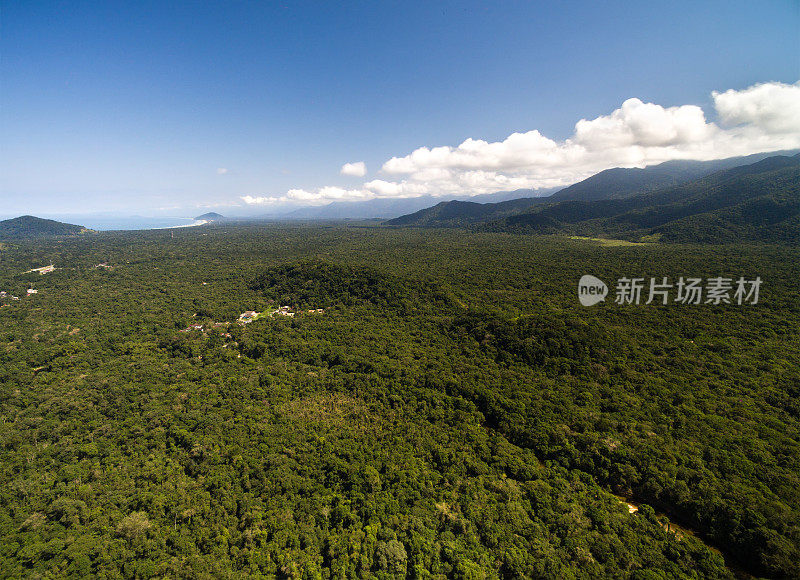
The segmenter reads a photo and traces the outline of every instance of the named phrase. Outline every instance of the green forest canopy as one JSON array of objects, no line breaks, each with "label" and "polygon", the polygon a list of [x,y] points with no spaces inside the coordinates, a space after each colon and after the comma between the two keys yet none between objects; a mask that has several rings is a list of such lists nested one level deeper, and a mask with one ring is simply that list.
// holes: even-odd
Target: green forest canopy
[{"label": "green forest canopy", "polygon": [[[518,577],[732,577],[716,545],[731,564],[768,577],[797,577],[800,558],[800,357],[797,250],[768,245],[607,247],[562,237],[347,227],[224,226],[179,230],[109,234],[51,241],[6,243],[0,253],[0,289],[24,296],[31,266],[54,263],[57,271],[34,279],[39,294],[0,307],[0,576],[213,577]],[[760,276],[765,282],[758,305],[579,306],[575,283],[586,272],[608,281],[624,276]],[[325,309],[324,315],[262,318],[243,327],[234,322],[244,310],[267,311],[276,304]],[[699,538],[666,531],[663,514],[697,532]],[[613,493],[641,505],[634,515]],[[182,332],[192,322],[205,330]]]}]

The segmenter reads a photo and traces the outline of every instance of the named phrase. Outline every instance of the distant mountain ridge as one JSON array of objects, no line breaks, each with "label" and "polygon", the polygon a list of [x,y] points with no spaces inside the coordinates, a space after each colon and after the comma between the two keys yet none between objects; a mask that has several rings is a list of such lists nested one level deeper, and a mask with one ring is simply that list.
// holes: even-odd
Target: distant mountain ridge
[{"label": "distant mountain ridge", "polygon": [[617,237],[636,241],[653,240],[676,242],[723,243],[739,241],[755,241],[800,244],[800,154],[792,156],[773,156],[748,165],[722,170],[696,180],[623,199],[609,199],[592,201],[572,200],[536,207],[501,219],[482,222],[479,229],[523,233],[564,233],[588,236]]},{"label": "distant mountain ridge", "polygon": [[[450,207],[442,207],[452,202],[444,202],[417,212],[386,221],[385,225],[396,226],[437,227],[461,227],[499,219],[509,210],[516,209],[515,213],[521,213],[528,209],[534,212],[536,207],[569,201],[589,202],[603,200],[624,199],[645,193],[679,185],[719,171],[748,165],[786,152],[773,152],[709,161],[674,160],[643,168],[616,168],[602,171],[582,181],[560,190],[548,197],[541,197],[520,201],[517,208],[512,205],[486,204],[476,207],[457,204]],[[548,223],[545,215],[543,225]],[[796,154],[796,150],[788,153]]]},{"label": "distant mountain ridge", "polygon": [[559,191],[550,197],[547,202],[574,200],[622,199],[634,195],[676,185],[697,179],[718,171],[751,164],[766,158],[779,155],[794,154],[799,151],[786,151],[754,154],[746,156],[707,161],[681,160],[673,160],[643,168],[615,168],[602,171],[584,180]]},{"label": "distant mountain ridge", "polygon": [[411,198],[379,198],[358,202],[333,202],[324,206],[300,208],[279,216],[264,216],[269,217],[294,220],[317,219],[391,219],[424,209],[445,201],[459,201],[475,203],[500,202],[515,199],[545,197],[553,193],[557,188],[547,189],[523,189],[470,196],[435,196],[429,195]]},{"label": "distant mountain ridge", "polygon": [[391,220],[385,223],[394,226],[412,225],[417,226],[432,226],[437,227],[444,223],[451,227],[466,226],[516,213],[532,206],[538,202],[539,198],[524,198],[494,203],[484,204],[467,201],[455,201],[441,202],[435,206],[418,211],[414,213]]},{"label": "distant mountain ridge", "polygon": [[53,220],[40,218],[28,215],[0,221],[0,239],[18,239],[66,235],[78,235],[88,233],[92,233],[94,231],[79,225],[65,223]]}]

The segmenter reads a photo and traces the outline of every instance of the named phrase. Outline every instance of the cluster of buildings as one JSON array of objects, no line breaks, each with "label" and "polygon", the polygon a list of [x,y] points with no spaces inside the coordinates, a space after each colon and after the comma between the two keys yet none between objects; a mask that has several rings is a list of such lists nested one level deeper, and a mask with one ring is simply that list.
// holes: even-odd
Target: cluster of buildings
[{"label": "cluster of buildings", "polygon": [[[228,322],[219,322],[221,323],[201,324],[192,324],[180,332],[200,331],[205,332],[213,328],[225,328],[231,324]],[[238,323],[244,325],[249,323],[257,319],[264,314],[254,311],[246,311],[238,316]],[[269,316],[277,315],[289,317],[294,317],[297,313],[288,306],[280,306],[279,308],[269,313]],[[306,311],[301,311],[310,314],[324,313],[324,309],[320,308],[318,309],[310,309]],[[228,333],[224,333],[224,336],[229,338],[232,336]]]},{"label": "cluster of buildings", "polygon": [[[230,323],[226,322],[220,322],[222,323],[200,324],[193,324],[182,330],[179,332],[188,332],[195,331],[206,332],[212,329],[224,329],[228,327]],[[223,332],[223,336],[227,338],[232,338],[231,334],[227,332]]]},{"label": "cluster of buildings", "polygon": [[[32,269],[24,272],[24,274],[37,272],[41,275],[53,272],[56,268],[52,263],[50,265]],[[6,291],[0,291],[0,301],[6,302],[2,306],[6,306],[10,305],[6,301],[17,301],[21,298]],[[38,290],[33,288],[28,288],[26,292],[27,297],[38,294]]]},{"label": "cluster of buildings", "polygon": [[[270,314],[275,316],[275,314],[285,316],[294,317],[297,312],[292,311],[289,306],[282,306]],[[324,313],[324,309],[321,308],[317,309],[310,309],[304,312],[311,314]],[[303,314],[303,311],[299,312]]]},{"label": "cluster of buildings", "polygon": [[276,315],[275,314],[283,316],[293,317],[295,316],[295,312],[291,311],[290,307],[288,306],[281,306],[276,310],[272,312],[272,315]]},{"label": "cluster of buildings", "polygon": [[[278,316],[294,317],[298,312],[293,311],[291,307],[287,305],[279,307],[269,313],[269,316],[280,315]],[[240,315],[238,321],[242,324],[246,324],[251,322],[263,314],[253,311],[246,311]],[[300,313],[306,312],[310,314],[324,313],[324,309],[320,308],[318,309],[310,309],[306,311],[300,311]]]},{"label": "cluster of buildings", "polygon": [[[13,295],[6,291],[0,291],[0,300],[4,301],[8,300],[13,301],[19,301],[21,297]],[[30,296],[38,293],[38,289],[28,288],[25,295]]]},{"label": "cluster of buildings", "polygon": [[239,316],[238,321],[241,324],[247,324],[251,322],[259,317],[261,313],[253,311],[246,311]]}]

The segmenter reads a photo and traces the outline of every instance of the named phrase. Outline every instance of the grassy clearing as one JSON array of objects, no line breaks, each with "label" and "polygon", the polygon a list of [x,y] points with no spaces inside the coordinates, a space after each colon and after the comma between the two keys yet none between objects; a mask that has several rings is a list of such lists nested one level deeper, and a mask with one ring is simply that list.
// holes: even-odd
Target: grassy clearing
[{"label": "grassy clearing", "polygon": [[611,247],[636,246],[641,246],[652,245],[652,242],[633,242],[625,240],[600,238],[579,236],[570,236],[570,239],[597,242],[602,246]]}]

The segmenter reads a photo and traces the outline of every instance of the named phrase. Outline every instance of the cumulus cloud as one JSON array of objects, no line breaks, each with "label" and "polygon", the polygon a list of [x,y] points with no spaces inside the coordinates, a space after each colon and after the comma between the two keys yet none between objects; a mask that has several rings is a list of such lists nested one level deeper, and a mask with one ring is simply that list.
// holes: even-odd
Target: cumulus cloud
[{"label": "cumulus cloud", "polygon": [[651,103],[643,103],[640,99],[632,98],[625,101],[620,109],[615,110],[611,115],[599,117],[591,121],[583,119],[576,124],[573,142],[589,150],[599,150],[610,147],[615,148],[636,146],[644,148],[667,147],[675,147],[705,140],[713,130],[712,125],[706,122],[704,113],[700,107],[689,105],[667,108]]},{"label": "cumulus cloud", "polygon": [[341,175],[361,177],[365,176],[367,171],[365,163],[362,161],[352,163],[347,163],[343,165],[340,171]]},{"label": "cumulus cloud", "polygon": [[748,124],[770,134],[795,133],[800,132],[800,83],[792,85],[777,83],[767,83],[756,85],[742,91],[729,90],[722,93],[716,92],[712,93],[716,108],[722,122],[731,125]]},{"label": "cumulus cloud", "polygon": [[[319,204],[337,200],[360,200],[381,197],[413,197],[423,195],[472,195],[524,188],[546,188],[569,185],[602,170],[614,167],[641,167],[674,159],[710,160],[761,152],[800,148],[800,84],[759,83],[746,89],[711,93],[719,124],[708,120],[702,108],[696,105],[664,106],[631,97],[610,114],[578,121],[570,138],[557,142],[534,130],[512,134],[502,141],[492,142],[470,138],[456,146],[421,147],[404,156],[393,157],[384,163],[381,172],[390,179],[375,179],[356,189],[325,187],[312,191],[291,190],[283,196],[264,198],[243,197],[246,203],[279,203],[285,201],[299,201]],[[341,174],[363,176],[367,168],[360,162],[343,166]]]}]

